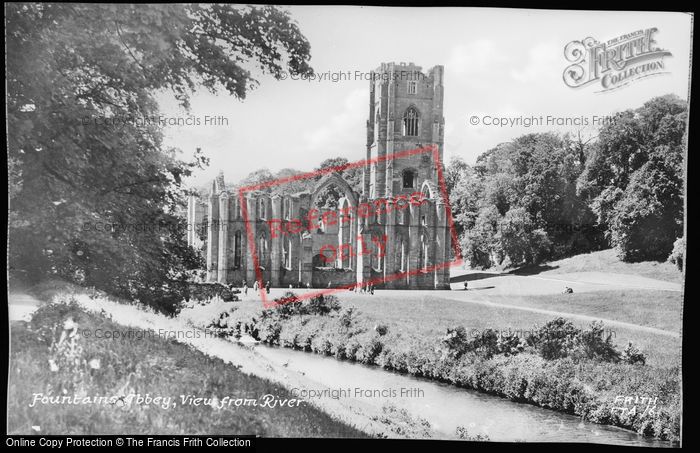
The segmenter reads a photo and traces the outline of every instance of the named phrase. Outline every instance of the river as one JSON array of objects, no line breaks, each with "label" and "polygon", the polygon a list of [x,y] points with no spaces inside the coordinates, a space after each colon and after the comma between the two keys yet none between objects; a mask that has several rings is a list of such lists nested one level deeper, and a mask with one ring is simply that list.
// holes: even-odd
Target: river
[{"label": "river", "polygon": [[355,398],[380,407],[389,404],[405,409],[412,415],[429,421],[432,427],[447,438],[454,438],[458,426],[465,427],[470,435],[485,434],[492,441],[515,442],[580,442],[652,447],[673,447],[673,443],[651,439],[621,428],[582,421],[579,417],[533,406],[427,379],[385,370],[379,367],[366,365],[301,351],[255,343],[254,350],[272,362],[286,366],[289,370],[302,373],[308,378],[319,383],[319,387],[335,389],[339,398]]}]

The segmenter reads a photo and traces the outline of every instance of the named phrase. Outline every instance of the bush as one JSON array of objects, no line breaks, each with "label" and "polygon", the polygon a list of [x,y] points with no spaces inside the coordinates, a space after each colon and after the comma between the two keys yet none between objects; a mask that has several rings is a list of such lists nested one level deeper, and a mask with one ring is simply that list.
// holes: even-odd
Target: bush
[{"label": "bush", "polygon": [[374,328],[375,332],[380,336],[383,336],[387,334],[389,330],[389,327],[385,324],[376,324]]},{"label": "bush", "polygon": [[456,359],[463,355],[467,351],[469,340],[466,329],[462,326],[460,326],[453,328],[448,328],[440,343],[444,346],[447,357]]},{"label": "bush", "polygon": [[576,328],[571,322],[563,318],[559,317],[549,322],[528,337],[528,344],[534,347],[543,358],[550,360],[567,357],[572,353],[575,348],[580,329]]},{"label": "bush", "polygon": [[339,324],[341,328],[346,331],[350,331],[354,327],[357,322],[357,316],[358,318],[357,310],[353,307],[348,307],[341,313],[338,319]]},{"label": "bush", "polygon": [[471,441],[477,441],[484,442],[490,440],[489,436],[485,434],[470,435],[465,427],[460,425],[456,429],[456,435],[459,439]]},{"label": "bush", "polygon": [[477,336],[473,338],[467,343],[466,348],[467,351],[476,353],[478,355],[487,359],[500,352],[498,346],[498,335],[494,329],[486,329]]},{"label": "bush", "polygon": [[683,263],[686,246],[685,241],[685,237],[676,239],[673,245],[673,249],[668,259],[672,264],[675,264],[679,271],[683,271]]},{"label": "bush", "polygon": [[314,315],[327,315],[333,312],[337,312],[342,308],[336,296],[330,295],[325,295],[322,294],[311,299],[305,307],[305,314]]},{"label": "bush", "polygon": [[497,344],[497,348],[498,352],[507,356],[515,355],[520,353],[524,351],[526,346],[526,341],[517,335],[517,333],[509,332],[502,332],[498,334]]},{"label": "bush", "polygon": [[604,334],[603,323],[594,321],[588,330],[582,331],[578,336],[575,354],[579,357],[583,357],[596,360],[608,362],[616,362],[620,360],[620,354],[616,349],[612,341],[612,334],[608,334],[604,339]]},{"label": "bush", "polygon": [[[301,302],[296,294],[288,290],[281,298],[274,299],[275,304],[274,307],[274,313],[284,318],[301,314],[303,314],[302,302]],[[272,313],[271,309],[269,312]]]},{"label": "bush", "polygon": [[623,362],[633,365],[638,364],[644,365],[646,362],[646,358],[644,354],[637,348],[633,346],[632,342],[628,342],[628,344],[623,351],[621,358]]}]

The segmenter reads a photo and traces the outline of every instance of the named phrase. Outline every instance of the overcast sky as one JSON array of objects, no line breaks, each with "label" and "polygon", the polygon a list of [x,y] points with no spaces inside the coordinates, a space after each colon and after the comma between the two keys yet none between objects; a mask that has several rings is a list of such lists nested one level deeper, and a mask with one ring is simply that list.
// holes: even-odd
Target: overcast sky
[{"label": "overcast sky", "polygon": [[[500,143],[529,132],[566,131],[572,127],[499,127],[482,125],[484,115],[513,117],[526,116],[585,117],[589,119],[640,106],[652,97],[669,93],[688,99],[691,15],[676,13],[585,12],[476,8],[313,7],[287,7],[311,45],[311,65],[317,73],[351,71],[352,80],[330,81],[275,80],[267,76],[259,76],[260,85],[241,102],[225,94],[211,95],[203,91],[193,97],[190,114],[203,120],[205,115],[226,117],[228,125],[166,127],[166,144],[183,149],[185,159],[199,146],[212,161],[209,168],[196,174],[190,183],[204,185],[222,169],[228,182],[236,181],[257,168],[311,170],[325,158],[343,156],[353,161],[365,158],[365,124],[368,112],[368,81],[353,76],[377,68],[381,62],[414,62],[425,71],[436,64],[445,66],[445,160],[459,155],[472,164],[478,155]],[[618,90],[601,93],[599,85],[573,89],[563,84],[562,73],[569,64],[564,57],[564,48],[570,41],[592,37],[602,42],[633,31],[656,27],[656,45],[671,52],[672,56],[664,59],[666,74],[636,81]],[[185,116],[171,96],[160,96],[162,112],[169,116]],[[469,122],[475,114],[481,121],[476,127]]]}]

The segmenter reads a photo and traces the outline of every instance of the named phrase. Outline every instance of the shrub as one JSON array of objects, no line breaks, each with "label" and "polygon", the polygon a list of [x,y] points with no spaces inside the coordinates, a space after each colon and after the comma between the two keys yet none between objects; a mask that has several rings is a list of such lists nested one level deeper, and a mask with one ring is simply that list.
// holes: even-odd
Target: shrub
[{"label": "shrub", "polygon": [[358,314],[356,308],[352,307],[348,307],[341,313],[338,319],[339,324],[342,330],[348,331],[354,327],[357,321]]},{"label": "shrub", "polygon": [[498,335],[494,329],[486,329],[478,335],[471,339],[466,346],[466,350],[470,352],[475,352],[476,354],[485,358],[490,358],[499,352],[498,343]]},{"label": "shrub", "polygon": [[268,317],[257,323],[257,331],[253,330],[251,333],[254,339],[271,344],[279,344],[279,340],[282,327],[280,320]]},{"label": "shrub", "polygon": [[375,332],[380,336],[383,336],[387,334],[389,330],[389,327],[385,324],[376,324],[374,328]]},{"label": "shrub", "polygon": [[603,323],[594,321],[588,330],[580,332],[577,338],[577,343],[575,356],[609,362],[617,362],[620,358],[620,354],[616,349],[612,341],[612,334],[608,334],[604,339],[604,334]]},{"label": "shrub", "polygon": [[456,429],[456,435],[459,439],[471,441],[480,441],[482,442],[490,440],[489,436],[485,434],[478,434],[473,436],[469,434],[467,429],[463,426],[459,425]]},{"label": "shrub", "polygon": [[513,332],[502,332],[498,334],[497,344],[497,348],[498,352],[507,356],[515,355],[520,353],[524,351],[526,346],[526,341],[519,336]]},{"label": "shrub", "polygon": [[637,348],[633,346],[632,342],[628,342],[628,344],[623,351],[621,358],[623,362],[633,365],[638,364],[644,365],[646,362],[646,358],[644,354]]},{"label": "shrub", "polygon": [[288,290],[281,298],[274,299],[275,305],[274,312],[281,317],[288,317],[298,315],[303,313],[302,303],[296,294]]},{"label": "shrub", "polygon": [[337,312],[342,308],[336,296],[330,295],[325,295],[322,294],[311,299],[305,307],[305,313],[311,315],[327,315],[333,312]]},{"label": "shrub", "polygon": [[572,353],[575,348],[580,329],[576,328],[571,322],[563,318],[559,317],[549,322],[528,337],[528,344],[534,347],[543,358],[551,360],[566,357]]},{"label": "shrub", "polygon": [[675,264],[679,271],[683,271],[683,263],[686,246],[685,241],[685,237],[676,239],[673,245],[673,249],[668,259],[672,264]]},{"label": "shrub", "polygon": [[446,350],[447,357],[454,358],[458,358],[467,351],[469,340],[466,329],[462,326],[451,328],[447,328],[446,332],[441,339],[441,343]]},{"label": "shrub", "polygon": [[366,332],[353,338],[357,339],[359,346],[355,352],[355,355],[354,359],[359,362],[366,364],[374,364],[376,359],[382,351],[384,345],[379,339],[379,337],[373,332]]}]

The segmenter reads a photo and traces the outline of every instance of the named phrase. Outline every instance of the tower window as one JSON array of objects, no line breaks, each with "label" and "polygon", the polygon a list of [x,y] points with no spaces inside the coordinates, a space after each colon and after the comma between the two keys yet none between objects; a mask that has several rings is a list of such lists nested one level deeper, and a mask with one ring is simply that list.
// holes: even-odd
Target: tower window
[{"label": "tower window", "polygon": [[403,118],[403,136],[418,136],[419,124],[419,114],[417,110],[413,107],[409,107],[406,111]]},{"label": "tower window", "polygon": [[417,81],[408,81],[408,94],[413,95],[417,93]]},{"label": "tower window", "polygon": [[415,178],[415,172],[411,170],[405,170],[403,173],[403,188],[414,188]]}]

